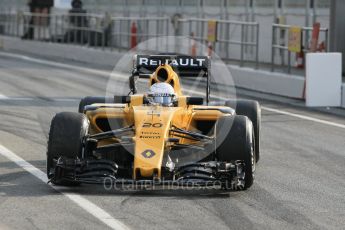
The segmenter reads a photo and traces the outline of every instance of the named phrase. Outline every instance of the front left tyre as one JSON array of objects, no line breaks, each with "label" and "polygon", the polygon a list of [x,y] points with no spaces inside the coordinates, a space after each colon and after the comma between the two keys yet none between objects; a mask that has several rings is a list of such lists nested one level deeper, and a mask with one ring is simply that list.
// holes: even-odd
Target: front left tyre
[{"label": "front left tyre", "polygon": [[244,163],[244,186],[239,186],[234,189],[238,190],[245,190],[249,188],[253,185],[254,179],[255,169],[256,163],[254,147],[254,130],[253,125],[250,119],[247,116],[235,115],[232,116],[227,116],[219,118],[217,122],[215,127],[216,139],[216,156],[218,161],[225,162],[232,162],[240,160]]},{"label": "front left tyre", "polygon": [[235,109],[237,115],[241,115],[246,116],[251,120],[253,125],[254,131],[255,149],[254,149],[256,156],[256,162],[258,162],[260,158],[260,149],[261,117],[261,109],[260,105],[257,101],[251,100],[229,100],[225,102],[225,106],[228,106],[234,109]]},{"label": "front left tyre", "polygon": [[54,176],[54,172],[56,161],[61,157],[76,159],[82,157],[83,141],[88,132],[89,126],[89,122],[87,118],[84,114],[79,113],[67,112],[63,112],[56,114],[51,123],[49,134],[47,152],[47,175],[53,184],[60,185],[70,185],[77,184],[72,182],[64,180],[56,180],[56,177]]}]

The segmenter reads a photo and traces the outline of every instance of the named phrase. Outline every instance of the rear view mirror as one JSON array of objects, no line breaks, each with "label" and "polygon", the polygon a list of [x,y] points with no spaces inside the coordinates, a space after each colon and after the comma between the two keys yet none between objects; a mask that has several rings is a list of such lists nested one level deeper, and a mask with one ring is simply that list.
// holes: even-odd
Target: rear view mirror
[{"label": "rear view mirror", "polygon": [[130,93],[135,94],[137,93],[136,82],[136,77],[135,75],[131,75],[129,78],[129,83]]},{"label": "rear view mirror", "polygon": [[186,104],[189,105],[202,105],[205,103],[203,103],[204,101],[202,97],[187,97],[186,100]]}]

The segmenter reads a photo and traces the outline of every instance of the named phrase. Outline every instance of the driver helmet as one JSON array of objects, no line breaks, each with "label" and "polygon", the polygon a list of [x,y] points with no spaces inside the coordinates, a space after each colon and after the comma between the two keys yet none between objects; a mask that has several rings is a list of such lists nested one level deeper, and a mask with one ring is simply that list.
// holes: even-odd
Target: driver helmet
[{"label": "driver helmet", "polygon": [[169,106],[173,106],[173,105],[176,100],[176,95],[174,89],[170,84],[166,83],[156,83],[151,86],[149,91],[147,95],[148,100],[149,104],[156,105]]}]

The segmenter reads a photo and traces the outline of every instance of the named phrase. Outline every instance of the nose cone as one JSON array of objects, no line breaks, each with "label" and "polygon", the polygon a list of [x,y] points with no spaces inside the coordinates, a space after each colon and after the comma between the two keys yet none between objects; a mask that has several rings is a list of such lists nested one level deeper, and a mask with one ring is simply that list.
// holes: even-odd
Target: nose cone
[{"label": "nose cone", "polygon": [[165,147],[165,140],[169,135],[170,125],[175,113],[178,108],[171,107],[149,106],[137,106],[133,108],[136,128],[135,145],[134,173],[133,175],[134,179],[138,179],[138,177],[150,178],[156,176],[159,178],[161,177],[161,171],[162,163]]}]

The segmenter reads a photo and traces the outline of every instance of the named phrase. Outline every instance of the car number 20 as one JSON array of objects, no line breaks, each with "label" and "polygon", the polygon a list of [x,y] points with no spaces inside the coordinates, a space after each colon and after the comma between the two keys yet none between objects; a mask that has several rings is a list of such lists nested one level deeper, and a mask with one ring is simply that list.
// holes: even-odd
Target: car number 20
[{"label": "car number 20", "polygon": [[144,123],[142,127],[145,128],[152,128],[150,127],[155,128],[160,128],[164,125],[161,123]]}]

